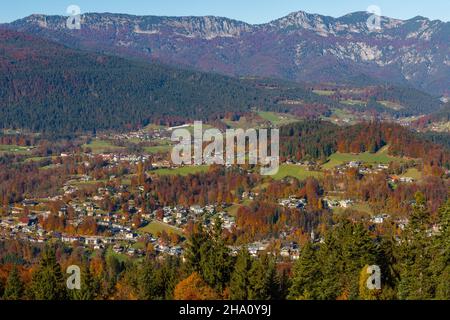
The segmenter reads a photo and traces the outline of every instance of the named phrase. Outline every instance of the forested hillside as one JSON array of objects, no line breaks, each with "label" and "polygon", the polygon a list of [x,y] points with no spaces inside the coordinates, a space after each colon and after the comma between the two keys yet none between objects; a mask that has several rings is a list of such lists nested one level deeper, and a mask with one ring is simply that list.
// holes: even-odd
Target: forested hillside
[{"label": "forested hillside", "polygon": [[282,156],[288,158],[293,158],[299,160],[306,157],[310,157],[314,159],[325,159],[335,152],[349,153],[372,152],[376,152],[386,145],[389,145],[389,153],[392,155],[411,158],[421,158],[425,164],[431,167],[438,166],[448,166],[450,163],[450,153],[443,146],[435,144],[415,133],[395,124],[383,123],[376,122],[370,123],[363,123],[346,127],[339,127],[330,123],[319,121],[306,122],[306,121],[289,125],[282,127],[280,135],[281,139],[281,147],[280,151]]},{"label": "forested hillside", "polygon": [[[157,64],[128,61],[120,58],[78,51],[44,40],[20,33],[0,29],[0,128],[24,128],[41,132],[67,132],[109,129],[124,129],[162,120],[168,122],[180,119],[203,119],[212,118],[218,114],[226,112],[248,111],[252,108],[279,108],[280,97],[285,96],[279,89],[269,90],[253,81],[235,79],[219,75],[178,69]],[[309,100],[325,99],[298,88],[286,92],[287,97]]]}]

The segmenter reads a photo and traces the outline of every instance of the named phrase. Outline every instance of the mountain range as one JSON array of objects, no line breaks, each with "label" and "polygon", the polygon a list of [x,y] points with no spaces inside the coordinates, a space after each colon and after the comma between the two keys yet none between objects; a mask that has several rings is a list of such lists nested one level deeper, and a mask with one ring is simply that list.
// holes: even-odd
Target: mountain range
[{"label": "mountain range", "polygon": [[366,24],[371,15],[366,12],[356,12],[337,18],[299,11],[265,24],[254,25],[226,18],[209,16],[201,17],[175,17],[139,16],[105,13],[89,13],[81,16],[81,30],[66,28],[67,17],[61,16],[32,15],[3,26],[61,43],[70,47],[140,59],[190,67],[204,71],[212,71],[232,76],[255,76],[279,78],[292,81],[342,83],[356,83],[363,79],[370,83],[389,82],[404,86],[411,86],[436,95],[450,95],[450,23],[420,17],[404,20],[381,17],[380,30],[373,30]]}]

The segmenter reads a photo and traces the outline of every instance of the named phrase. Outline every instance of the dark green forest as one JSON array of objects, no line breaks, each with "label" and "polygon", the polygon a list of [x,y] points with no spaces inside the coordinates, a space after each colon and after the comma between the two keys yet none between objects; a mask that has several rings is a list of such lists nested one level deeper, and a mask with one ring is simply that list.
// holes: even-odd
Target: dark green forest
[{"label": "dark green forest", "polygon": [[119,129],[128,129],[160,121],[171,122],[196,119],[211,119],[227,112],[244,112],[252,108],[265,109],[280,109],[279,101],[288,98],[315,102],[327,99],[315,95],[297,85],[293,88],[278,86],[269,90],[265,85],[253,80],[237,79],[210,73],[205,73],[175,68],[154,63],[147,63],[127,60],[115,57],[78,51],[53,43],[16,32],[1,30],[0,35],[0,69],[0,128],[23,128],[38,132],[66,133],[98,130]]}]

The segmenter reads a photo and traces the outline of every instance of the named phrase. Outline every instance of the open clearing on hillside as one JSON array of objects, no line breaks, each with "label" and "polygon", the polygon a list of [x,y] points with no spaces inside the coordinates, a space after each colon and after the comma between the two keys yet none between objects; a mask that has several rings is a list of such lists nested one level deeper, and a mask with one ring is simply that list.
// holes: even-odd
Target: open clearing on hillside
[{"label": "open clearing on hillside", "polygon": [[97,154],[110,152],[119,151],[124,149],[123,147],[115,146],[110,142],[105,140],[98,139],[94,139],[88,144],[83,145],[83,149],[90,148],[94,154]]},{"label": "open clearing on hillside", "polygon": [[358,106],[365,107],[367,103],[361,100],[353,100],[349,99],[347,100],[343,100],[339,102],[346,105],[354,106]]},{"label": "open clearing on hillside", "polygon": [[229,215],[233,216],[237,216],[237,211],[244,205],[240,204],[234,204],[232,205],[226,209],[225,210]]},{"label": "open clearing on hillside", "polygon": [[303,180],[309,177],[312,177],[319,178],[323,176],[323,172],[314,171],[310,171],[305,167],[304,166],[292,165],[282,164],[284,165],[280,165],[279,172],[275,175],[272,177],[276,180],[280,180],[283,179],[287,177],[291,177],[296,178],[300,180]]},{"label": "open clearing on hillside", "polygon": [[367,152],[358,154],[344,153],[336,153],[330,156],[327,163],[322,166],[323,169],[328,170],[340,165],[353,161],[359,161],[368,164],[388,164],[395,161],[402,161],[402,158],[393,157],[388,155],[388,147],[381,148],[377,153],[371,153]]},{"label": "open clearing on hillside", "polygon": [[22,155],[26,155],[30,153],[28,149],[29,149],[29,147],[25,147],[14,145],[0,145],[0,154],[9,153],[17,154]]},{"label": "open clearing on hillside", "polygon": [[347,125],[356,123],[357,117],[352,113],[346,110],[334,108],[332,109],[332,113],[330,116],[326,117],[322,117],[323,120],[332,122],[339,125],[343,124]]},{"label": "open clearing on hillside", "polygon": [[278,126],[283,126],[289,124],[300,121],[301,120],[292,115],[287,114],[283,114],[272,112],[260,111],[262,112],[258,112],[258,115],[265,120],[270,122],[275,126],[280,127]]},{"label": "open clearing on hillside", "polygon": [[334,94],[336,92],[329,90],[313,90],[313,94],[314,93],[318,95],[325,96],[330,96]]},{"label": "open clearing on hillside", "polygon": [[397,111],[406,108],[402,105],[394,102],[388,101],[378,101],[378,103],[379,103],[386,107]]},{"label": "open clearing on hillside", "polygon": [[[372,216],[374,215],[374,212],[373,211],[367,203],[354,203],[348,208],[346,208],[349,209],[361,212],[366,213]],[[343,208],[333,208],[332,211],[338,214],[342,214],[346,209]]]},{"label": "open clearing on hillside", "polygon": [[38,162],[48,160],[53,158],[57,158],[55,157],[30,157],[28,158],[27,158],[23,161],[26,163]]},{"label": "open clearing on hillside", "polygon": [[178,235],[182,236],[183,234],[182,230],[178,228],[172,226],[156,220],[150,223],[146,226],[142,228],[139,229],[140,232],[149,233],[155,236],[159,233],[163,231],[164,231],[169,234],[172,233],[178,234]]},{"label": "open clearing on hillside", "polygon": [[144,147],[144,151],[147,153],[151,154],[160,153],[165,153],[170,151],[172,147],[171,145],[167,144],[165,145],[161,145],[148,147]]},{"label": "open clearing on hillside", "polygon": [[236,203],[225,209],[224,211],[226,211],[229,215],[234,216],[236,217],[239,209],[240,208],[244,206],[249,206],[252,204],[253,200],[246,199],[241,203]]},{"label": "open clearing on hillside", "polygon": [[405,173],[401,175],[401,177],[410,178],[417,180],[421,180],[423,176],[422,172],[415,168],[410,168]]},{"label": "open clearing on hillside", "polygon": [[254,129],[261,127],[264,123],[264,119],[257,119],[244,117],[240,117],[239,121],[225,120],[222,121],[229,127],[235,129],[243,129],[245,130],[253,128]]},{"label": "open clearing on hillside", "polygon": [[186,176],[190,174],[194,174],[198,173],[207,172],[210,166],[206,165],[202,165],[200,166],[187,166],[181,167],[174,169],[158,169],[150,172],[151,174],[164,175],[177,175]]}]

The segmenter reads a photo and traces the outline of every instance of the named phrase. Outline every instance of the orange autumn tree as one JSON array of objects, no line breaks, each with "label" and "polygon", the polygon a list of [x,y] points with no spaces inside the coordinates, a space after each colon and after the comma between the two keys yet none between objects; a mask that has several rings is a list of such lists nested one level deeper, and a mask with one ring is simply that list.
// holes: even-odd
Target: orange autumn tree
[{"label": "orange autumn tree", "polygon": [[198,273],[194,272],[187,278],[178,283],[174,290],[174,300],[216,300],[220,298],[213,289],[207,285],[207,283],[202,279]]}]

